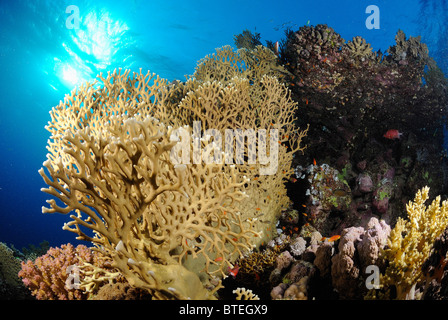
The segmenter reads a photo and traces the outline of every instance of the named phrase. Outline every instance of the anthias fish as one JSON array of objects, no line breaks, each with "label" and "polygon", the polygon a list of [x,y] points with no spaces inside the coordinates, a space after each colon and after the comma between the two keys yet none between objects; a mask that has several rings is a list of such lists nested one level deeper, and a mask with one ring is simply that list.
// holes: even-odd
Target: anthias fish
[{"label": "anthias fish", "polygon": [[395,129],[391,129],[387,131],[383,136],[384,137],[391,140],[396,139],[400,139],[403,133],[401,133],[397,130]]}]

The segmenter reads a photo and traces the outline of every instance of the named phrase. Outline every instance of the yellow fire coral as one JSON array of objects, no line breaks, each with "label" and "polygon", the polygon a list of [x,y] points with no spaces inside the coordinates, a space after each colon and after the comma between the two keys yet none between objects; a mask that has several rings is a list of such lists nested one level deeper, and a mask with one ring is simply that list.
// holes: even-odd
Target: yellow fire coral
[{"label": "yellow fire coral", "polygon": [[[284,180],[291,171],[292,152],[304,149],[299,144],[306,131],[296,131],[293,125],[296,106],[286,88],[276,78],[267,76],[249,80],[242,77],[205,82],[195,78],[177,86],[150,74],[124,72],[120,71],[98,76],[102,83],[89,83],[75,90],[50,112],[51,120],[46,128],[50,131],[47,160],[39,172],[49,187],[42,190],[62,202],[48,200],[50,208],[43,208],[43,212],[70,214],[71,220],[63,228],[77,234],[79,239],[93,242],[99,250],[112,259],[114,265],[132,286],[148,290],[157,299],[200,299],[212,298],[219,285],[213,290],[206,289],[213,276],[224,277],[234,261],[260,243],[264,229],[272,230],[282,207],[288,204]],[[245,163],[229,165],[229,157],[221,162],[205,163],[196,159],[197,153],[184,155],[177,147],[180,141],[189,150],[198,147],[209,147],[218,142],[194,135],[194,121],[198,121],[204,129],[213,129],[224,134],[227,129],[275,129],[277,134],[271,134],[263,149],[265,157],[275,157],[274,169],[280,174],[259,175],[270,164],[261,160],[255,164],[247,163],[254,145],[246,147],[241,155]],[[231,144],[237,148],[245,143],[244,136],[240,140],[236,138]],[[183,163],[175,163],[172,158],[181,152]],[[194,139],[183,142],[185,136]],[[222,67],[215,67],[223,75]],[[217,147],[214,156],[220,155]]]},{"label": "yellow fire coral", "polygon": [[[70,216],[73,220],[66,224],[63,228],[78,234],[78,239],[90,241],[99,245],[114,261],[113,266],[119,269],[130,284],[151,291],[156,297],[195,298],[205,298],[209,296],[196,275],[182,266],[184,258],[202,255],[207,271],[212,272],[210,265],[218,265],[217,260],[210,252],[222,258],[219,264],[228,263],[234,253],[241,255],[243,250],[250,250],[249,239],[257,234],[250,229],[250,223],[245,227],[232,204],[245,198],[235,177],[226,177],[219,165],[195,166],[173,165],[169,160],[169,152],[174,143],[169,140],[171,130],[151,117],[139,122],[133,118],[124,119],[120,123],[115,116],[113,121],[102,128],[109,133],[95,140],[88,126],[63,139],[65,157],[44,162],[48,175],[41,168],[40,173],[49,187],[42,190],[62,200],[66,207],[59,206],[54,200],[49,200],[50,208],[43,208],[43,212],[52,212],[68,213],[74,210],[78,213]],[[95,233],[90,235],[85,229],[89,229]]]},{"label": "yellow fire coral", "polygon": [[278,64],[278,58],[271,50],[264,46],[258,45],[252,51],[244,48],[234,51],[231,46],[227,46],[217,49],[216,53],[207,56],[200,60],[193,76],[194,78],[205,82],[215,80],[225,84],[235,77],[235,76],[245,78],[251,81],[259,81],[264,75],[277,77],[281,82],[289,72],[283,67]]},{"label": "yellow fire coral", "polygon": [[434,241],[445,229],[448,224],[448,201],[443,201],[440,207],[441,200],[439,195],[427,208],[425,204],[429,197],[429,188],[425,187],[418,191],[413,202],[409,202],[407,205],[408,220],[399,218],[389,237],[387,248],[384,252],[383,256],[389,263],[384,276],[381,277],[381,286],[386,289],[392,286],[396,287],[397,295],[397,299],[413,299],[416,284],[423,279],[421,267],[423,263],[430,255]]},{"label": "yellow fire coral", "polygon": [[[255,229],[263,232],[263,236],[253,241],[257,245],[269,240],[275,230],[275,224],[281,214],[281,209],[287,207],[290,201],[286,193],[285,183],[293,173],[292,164],[293,154],[306,149],[300,144],[307,133],[307,129],[301,131],[295,126],[297,103],[292,100],[289,90],[279,80],[287,71],[282,67],[277,65],[277,58],[271,50],[259,45],[253,50],[240,49],[235,52],[230,46],[226,46],[201,60],[194,74],[180,89],[188,92],[179,104],[172,108],[171,114],[175,114],[175,118],[183,120],[179,125],[189,124],[193,121],[200,121],[202,128],[215,128],[225,138],[227,129],[237,129],[249,135],[234,139],[235,149],[244,145],[245,137],[249,141],[252,132],[252,138],[258,133],[250,130],[265,130],[269,135],[264,146],[266,150],[262,150],[258,140],[258,151],[270,158],[266,165],[260,161],[252,163],[248,161],[237,165],[240,176],[246,176],[249,180],[245,191],[250,196],[245,201],[238,204],[245,219],[255,219]],[[254,155],[254,151],[243,147],[244,151],[243,159],[251,159]],[[232,155],[224,155],[226,163],[233,160]],[[278,133],[277,138],[272,134],[276,129]]]}]

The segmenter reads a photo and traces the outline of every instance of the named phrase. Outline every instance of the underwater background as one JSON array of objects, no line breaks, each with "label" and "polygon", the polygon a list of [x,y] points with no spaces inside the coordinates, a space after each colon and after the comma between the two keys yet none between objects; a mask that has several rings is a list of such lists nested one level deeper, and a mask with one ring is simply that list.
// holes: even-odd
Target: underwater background
[{"label": "underwater background", "polygon": [[[224,1],[58,1],[2,1],[0,3],[0,97],[0,169],[0,241],[19,248],[47,240],[52,247],[68,242],[76,243],[72,234],[61,229],[68,217],[57,214],[41,214],[41,208],[49,197],[39,190],[46,185],[38,173],[46,156],[46,146],[49,134],[44,128],[49,120],[49,111],[75,87],[86,81],[91,81],[101,72],[106,73],[118,68],[153,72],[170,81],[177,79],[182,80],[193,73],[198,60],[214,52],[216,48],[228,45],[235,47],[234,36],[247,29],[254,33],[260,33],[262,45],[267,40],[275,42],[283,38],[287,29],[297,30],[304,25],[326,24],[347,40],[359,35],[370,43],[374,51],[385,50],[395,43],[395,35],[400,28],[408,36],[422,36],[421,41],[429,46],[429,54],[446,74],[447,70],[448,3],[443,0],[377,1]],[[376,5],[380,10],[380,28],[366,28],[366,7]],[[72,12],[65,9],[73,5],[79,8],[80,23],[78,28],[69,28],[66,22]]]}]

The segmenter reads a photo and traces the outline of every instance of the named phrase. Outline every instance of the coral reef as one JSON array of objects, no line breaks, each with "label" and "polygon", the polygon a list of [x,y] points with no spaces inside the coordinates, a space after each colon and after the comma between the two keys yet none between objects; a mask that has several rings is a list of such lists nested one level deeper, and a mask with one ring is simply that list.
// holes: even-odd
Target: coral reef
[{"label": "coral reef", "polygon": [[[296,101],[301,105],[298,125],[310,124],[308,135],[312,140],[306,140],[307,150],[303,157],[294,160],[296,167],[296,178],[288,185],[290,194],[299,209],[303,210],[306,218],[300,224],[311,223],[324,235],[341,234],[344,229],[353,226],[365,226],[371,217],[382,219],[392,227],[405,211],[406,201],[411,200],[422,185],[429,184],[436,194],[444,194],[446,190],[447,165],[443,142],[443,129],[446,123],[447,81],[435,62],[429,55],[426,45],[420,42],[420,37],[407,37],[400,29],[397,33],[394,44],[385,53],[373,52],[370,45],[360,36],[346,42],[334,29],[324,25],[302,27],[294,32],[287,32],[280,60],[289,72],[285,77]],[[384,134],[391,129],[398,129],[399,139],[390,139]],[[344,181],[345,186],[336,192],[335,177],[340,178],[339,185]],[[303,204],[307,205],[306,209],[299,208]],[[344,200],[337,204],[334,200]]]},{"label": "coral reef", "polygon": [[[69,214],[71,219],[63,228],[92,243],[91,254],[101,256],[101,260],[73,256],[74,248],[65,256],[57,250],[24,265],[20,276],[38,299],[209,299],[222,298],[251,299],[360,299],[364,298],[447,299],[447,245],[448,204],[438,197],[427,207],[429,188],[418,189],[427,183],[439,195],[446,190],[446,154],[442,153],[448,88],[448,82],[419,37],[408,37],[399,29],[394,44],[385,53],[372,51],[372,46],[359,36],[347,42],[333,29],[325,25],[306,25],[295,32],[286,30],[286,39],[261,45],[261,35],[245,30],[234,38],[238,51],[227,45],[199,61],[194,73],[185,82],[164,80],[153,74],[116,71],[74,90],[50,112],[48,154],[40,173],[48,187],[42,190],[52,196],[43,212]],[[63,287],[67,263],[77,264],[81,277],[79,290],[69,291]],[[373,266],[380,271],[380,289],[367,286],[368,268]],[[266,133],[265,145],[258,143],[258,156],[250,142],[258,137],[254,130]],[[405,203],[415,195],[414,202]]]}]

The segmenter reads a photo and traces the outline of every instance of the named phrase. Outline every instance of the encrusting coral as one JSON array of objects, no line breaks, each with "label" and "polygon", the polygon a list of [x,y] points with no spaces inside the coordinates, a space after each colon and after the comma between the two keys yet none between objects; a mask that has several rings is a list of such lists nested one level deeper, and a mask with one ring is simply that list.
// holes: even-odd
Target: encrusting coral
[{"label": "encrusting coral", "polygon": [[[164,80],[149,74],[122,72],[108,73],[107,77],[99,76],[103,86],[91,82],[75,90],[50,112],[52,118],[47,127],[51,134],[48,144],[48,158],[39,172],[49,187],[42,190],[61,201],[63,205],[53,199],[48,200],[50,208],[43,208],[43,212],[75,213],[63,229],[76,233],[79,239],[94,242],[96,249],[112,259],[112,265],[132,286],[146,290],[156,299],[210,299],[220,286],[218,281],[214,281],[215,288],[210,290],[213,277],[225,276],[233,261],[260,243],[263,232],[275,223],[275,217],[288,202],[283,182],[291,172],[292,152],[304,149],[299,144],[306,131],[297,131],[293,125],[296,103],[292,101],[286,88],[274,76],[261,76],[258,66],[250,81],[238,72],[231,78],[217,76],[226,74],[225,66],[218,61],[213,74],[208,73],[207,80],[192,78],[184,84],[170,85]],[[271,134],[265,146],[266,155],[278,156],[272,164],[281,174],[260,174],[267,163],[231,164],[227,161],[207,163],[194,161],[196,154],[183,153],[198,146],[206,149],[212,146],[215,157],[220,155],[217,140],[209,141],[209,137],[194,136],[194,120],[199,120],[204,129],[212,128],[223,132],[227,129],[277,129],[278,136]],[[184,164],[173,161],[181,153]],[[176,149],[180,141],[187,149]],[[250,155],[249,146],[242,157]],[[192,141],[184,141],[184,137],[193,137]],[[258,219],[264,213],[267,219]],[[237,139],[234,144],[245,142]]]}]

